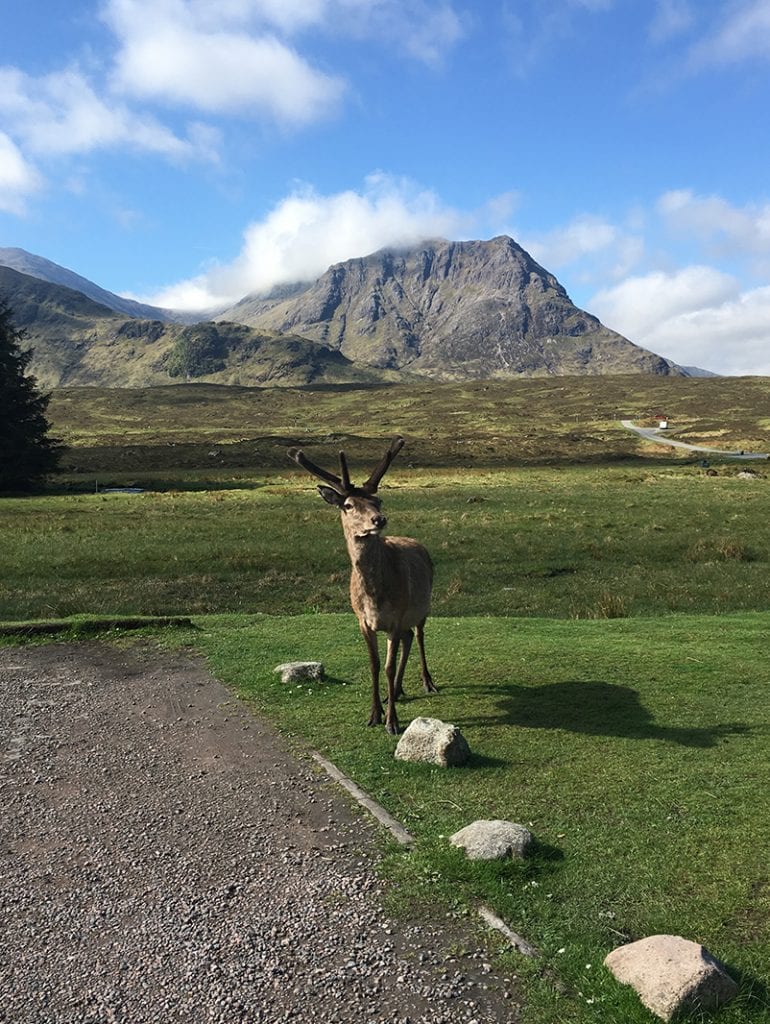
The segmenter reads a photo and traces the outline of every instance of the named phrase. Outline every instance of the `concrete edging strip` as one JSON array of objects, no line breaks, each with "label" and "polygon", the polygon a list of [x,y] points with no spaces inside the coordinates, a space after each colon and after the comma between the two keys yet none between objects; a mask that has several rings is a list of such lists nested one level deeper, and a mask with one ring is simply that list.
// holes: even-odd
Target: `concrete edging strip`
[{"label": "concrete edging strip", "polygon": [[388,829],[396,840],[404,846],[413,846],[416,839],[390,814],[333,764],[314,750],[311,755],[315,761],[361,805],[371,813],[384,827]]},{"label": "concrete edging strip", "polygon": [[[311,756],[333,780],[339,784],[362,806],[367,810],[388,830],[398,842],[407,847],[413,846],[416,840],[399,822],[331,762],[315,751],[311,751]],[[520,935],[511,930],[500,917],[488,907],[482,904],[477,909],[478,916],[490,927],[498,931],[521,955],[533,958],[540,957],[540,951]]]},{"label": "concrete edging strip", "polygon": [[489,926],[502,934],[520,954],[532,958],[536,958],[540,955],[539,951],[521,936],[511,930],[500,917],[495,914],[490,908],[482,904],[477,909],[479,915]]}]

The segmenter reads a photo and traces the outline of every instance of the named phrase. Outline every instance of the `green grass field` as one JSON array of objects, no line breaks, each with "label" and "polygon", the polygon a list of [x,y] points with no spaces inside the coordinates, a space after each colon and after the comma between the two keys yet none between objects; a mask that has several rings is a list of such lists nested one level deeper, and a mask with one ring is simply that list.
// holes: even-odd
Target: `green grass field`
[{"label": "green grass field", "polygon": [[[766,609],[770,585],[770,522],[767,478],[739,479],[735,468],[710,478],[696,467],[665,464],[644,469],[620,466],[497,470],[410,471],[394,467],[382,491],[393,532],[418,537],[430,547],[437,569],[434,610],[437,615],[493,615],[604,618],[700,611],[710,613]],[[307,474],[265,474],[248,489],[122,494],[49,495],[0,501],[0,544],[3,550],[0,583],[0,617],[7,619],[68,615],[84,611],[102,614],[158,614],[262,611],[279,614],[347,610],[347,562],[337,515],[321,501]]]},{"label": "green grass field", "polygon": [[[600,965],[608,950],[628,939],[665,930],[704,942],[741,982],[741,998],[718,1016],[726,1024],[770,1021],[770,882],[767,867],[770,715],[768,621],[770,601],[770,466],[759,462],[753,479],[740,479],[738,465],[714,459],[711,476],[693,459],[640,442],[616,425],[621,415],[640,420],[664,407],[678,436],[699,443],[764,451],[770,450],[770,381],[560,380],[489,384],[292,391],[181,387],[138,392],[61,392],[51,402],[55,428],[71,445],[63,478],[48,494],[0,500],[0,620],[20,620],[79,615],[192,615],[197,629],[164,633],[156,642],[191,645],[206,655],[214,670],[298,743],[321,750],[397,816],[419,839],[411,854],[386,847],[384,864],[398,907],[419,904],[461,915],[482,899],[544,952],[537,966],[496,946],[505,969],[527,977],[527,1024],[603,1022],[641,1024],[654,1020]],[[406,433],[408,446],[381,487],[392,532],[416,536],[430,548],[437,570],[434,611],[427,628],[428,658],[441,693],[424,697],[412,665],[400,719],[429,714],[458,724],[475,752],[468,768],[445,771],[393,761],[394,738],[367,727],[368,673],[365,651],[347,601],[348,564],[337,516],[316,495],[313,480],[288,464],[285,447],[300,440],[319,461],[330,463],[343,444],[361,474],[396,431]],[[530,826],[541,846],[527,864],[472,865],[448,846],[446,837],[473,819],[499,817]],[[271,669],[281,661],[304,657],[324,660],[330,679],[319,686],[282,687]],[[140,495],[93,493],[95,481],[151,487]]]}]

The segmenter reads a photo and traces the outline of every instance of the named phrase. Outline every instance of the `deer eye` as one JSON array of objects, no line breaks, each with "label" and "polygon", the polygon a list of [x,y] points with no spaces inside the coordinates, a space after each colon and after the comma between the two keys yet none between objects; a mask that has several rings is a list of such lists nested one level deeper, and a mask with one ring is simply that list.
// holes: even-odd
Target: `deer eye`
[{"label": "deer eye", "polygon": [[353,505],[349,502],[345,502],[342,507],[344,511],[349,511],[353,509]]}]

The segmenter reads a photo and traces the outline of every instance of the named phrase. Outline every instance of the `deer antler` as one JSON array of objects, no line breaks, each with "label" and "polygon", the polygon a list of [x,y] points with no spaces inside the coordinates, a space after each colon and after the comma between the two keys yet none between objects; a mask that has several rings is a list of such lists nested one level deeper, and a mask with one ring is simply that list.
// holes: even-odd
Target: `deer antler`
[{"label": "deer antler", "polygon": [[350,480],[343,454],[342,452],[340,460],[343,474],[343,479],[323,469],[308,459],[300,449],[293,448],[288,451],[289,457],[313,475],[325,481],[340,495],[347,496],[351,489]]},{"label": "deer antler", "polygon": [[380,481],[389,467],[391,463],[404,445],[404,437],[398,436],[392,441],[388,450],[379,464],[363,484],[361,489],[370,494],[376,493]]},{"label": "deer antler", "polygon": [[339,451],[339,459],[341,471],[342,483],[345,488],[347,493],[350,494],[354,489],[350,476],[346,457],[344,451]]},{"label": "deer antler", "polygon": [[360,488],[356,488],[351,479],[346,457],[344,451],[339,451],[339,457],[341,476],[337,476],[315,464],[305,456],[303,451],[295,448],[289,449],[288,453],[289,457],[313,475],[323,480],[328,484],[339,494],[345,497],[355,493],[359,494],[372,495],[376,493],[379,483],[392,462],[405,443],[403,437],[397,436],[393,441],[379,464]]}]

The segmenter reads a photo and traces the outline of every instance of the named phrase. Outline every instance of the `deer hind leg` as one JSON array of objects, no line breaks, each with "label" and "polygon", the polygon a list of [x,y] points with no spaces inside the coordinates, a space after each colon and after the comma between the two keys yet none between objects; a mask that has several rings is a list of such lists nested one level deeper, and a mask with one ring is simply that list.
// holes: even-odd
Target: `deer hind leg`
[{"label": "deer hind leg", "polygon": [[413,641],[413,631],[410,629],[403,632],[400,637],[401,643],[401,653],[395,680],[395,689],[394,696],[396,700],[400,698],[404,695],[403,686],[403,680],[407,662]]},{"label": "deer hind leg", "polygon": [[438,691],[432,680],[431,674],[428,669],[425,653],[424,640],[424,631],[425,619],[417,625],[416,629],[421,668],[421,675],[424,689],[426,693],[437,693]]},{"label": "deer hind leg", "polygon": [[396,668],[401,634],[397,633],[388,636],[387,651],[385,670],[388,687],[387,709],[385,723],[387,732],[393,735],[397,735],[399,730],[396,708],[396,702],[395,698],[396,692]]},{"label": "deer hind leg", "polygon": [[360,628],[368,648],[372,679],[372,700],[370,717],[368,722],[369,726],[381,725],[383,717],[383,707],[380,696],[379,685],[380,660],[376,632],[368,627],[365,623],[361,623]]}]

